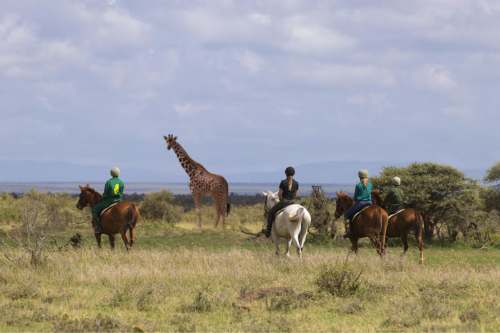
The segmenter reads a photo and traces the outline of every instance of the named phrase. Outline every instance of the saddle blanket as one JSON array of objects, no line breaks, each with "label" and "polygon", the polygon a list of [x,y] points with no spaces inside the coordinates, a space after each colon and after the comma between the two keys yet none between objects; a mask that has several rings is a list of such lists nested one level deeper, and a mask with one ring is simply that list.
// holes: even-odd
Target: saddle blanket
[{"label": "saddle blanket", "polygon": [[110,209],[117,205],[117,204],[121,202],[119,201],[117,202],[115,202],[103,209],[100,214],[100,216],[101,218],[104,214],[106,212]]},{"label": "saddle blanket", "polygon": [[393,217],[403,212],[404,211],[406,210],[404,209],[402,209],[398,211],[390,215],[389,214],[388,221]]},{"label": "saddle blanket", "polygon": [[368,205],[364,207],[353,216],[352,221],[353,223],[357,217],[365,210],[371,206],[372,205]]}]

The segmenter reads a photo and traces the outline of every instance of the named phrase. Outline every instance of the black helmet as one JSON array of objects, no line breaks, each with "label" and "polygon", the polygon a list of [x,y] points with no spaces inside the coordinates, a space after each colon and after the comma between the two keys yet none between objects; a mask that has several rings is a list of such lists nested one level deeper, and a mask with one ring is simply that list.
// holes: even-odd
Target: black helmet
[{"label": "black helmet", "polygon": [[292,167],[290,166],[285,169],[285,174],[287,177],[294,176],[295,174],[295,169]]}]

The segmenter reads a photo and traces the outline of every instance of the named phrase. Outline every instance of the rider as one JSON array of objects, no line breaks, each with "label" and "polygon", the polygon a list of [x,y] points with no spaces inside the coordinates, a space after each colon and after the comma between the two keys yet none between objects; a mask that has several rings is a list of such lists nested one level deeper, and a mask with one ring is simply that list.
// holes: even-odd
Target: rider
[{"label": "rider", "polygon": [[272,226],[277,212],[290,205],[293,204],[295,199],[296,199],[299,187],[299,183],[293,179],[295,172],[294,167],[288,166],[285,170],[286,179],[282,180],[279,186],[279,190],[278,194],[280,201],[274,206],[269,210],[267,217],[267,227],[264,232],[267,238],[271,235]]},{"label": "rider", "polygon": [[403,207],[404,203],[403,197],[403,193],[400,186],[401,184],[401,179],[398,177],[393,177],[392,180],[392,186],[389,190],[385,198],[385,206],[387,209],[389,214],[393,214],[404,208]]},{"label": "rider", "polygon": [[111,177],[105,184],[104,191],[102,199],[96,204],[92,210],[93,219],[92,222],[94,229],[95,233],[102,233],[102,227],[100,223],[100,215],[103,210],[107,207],[114,203],[122,200],[125,185],[123,181],[119,178],[120,174],[120,169],[117,167],[113,167],[110,171]]},{"label": "rider", "polygon": [[344,237],[349,237],[350,233],[349,227],[350,221],[356,213],[360,211],[363,208],[372,204],[372,199],[371,195],[372,189],[372,184],[368,178],[368,170],[359,170],[358,174],[360,181],[355,187],[354,198],[354,205],[345,212],[344,216],[347,222],[346,225],[346,232]]}]

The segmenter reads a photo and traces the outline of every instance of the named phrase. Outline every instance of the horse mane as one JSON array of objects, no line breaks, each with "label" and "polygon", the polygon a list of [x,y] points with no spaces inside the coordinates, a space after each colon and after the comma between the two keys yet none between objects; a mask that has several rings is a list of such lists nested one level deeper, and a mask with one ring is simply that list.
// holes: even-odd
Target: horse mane
[{"label": "horse mane", "polygon": [[102,195],[93,188],[91,187],[87,184],[86,186],[82,187],[81,188],[81,189],[89,192],[93,195],[95,196],[96,195],[100,198],[102,198]]}]

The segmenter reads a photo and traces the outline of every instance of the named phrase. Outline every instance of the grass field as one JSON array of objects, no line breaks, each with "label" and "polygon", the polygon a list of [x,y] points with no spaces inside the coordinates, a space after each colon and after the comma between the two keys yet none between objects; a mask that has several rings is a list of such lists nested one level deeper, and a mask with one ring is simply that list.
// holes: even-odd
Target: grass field
[{"label": "grass field", "polygon": [[[370,246],[364,245],[357,256],[347,256],[348,243],[343,241],[311,241],[306,244],[303,261],[298,261],[294,251],[289,259],[275,257],[273,245],[265,239],[253,240],[231,227],[224,231],[208,227],[201,231],[195,229],[188,212],[183,222],[174,227],[157,222],[144,221],[137,229],[137,244],[128,254],[119,241],[115,252],[108,249],[107,239],[102,250],[97,250],[88,224],[79,224],[56,236],[62,241],[78,230],[83,236],[83,247],[78,249],[52,247],[43,266],[32,267],[26,254],[20,247],[0,246],[0,331],[174,331],[179,332],[212,331],[286,332],[361,331],[500,331],[500,249],[473,249],[460,245],[444,247],[427,245],[425,265],[418,265],[418,252],[413,245],[407,256],[402,258],[400,246],[389,247],[387,257],[381,261]],[[344,278],[344,283],[328,280],[335,274]],[[258,224],[246,225],[257,230]],[[317,283],[321,275],[323,283]]]}]

